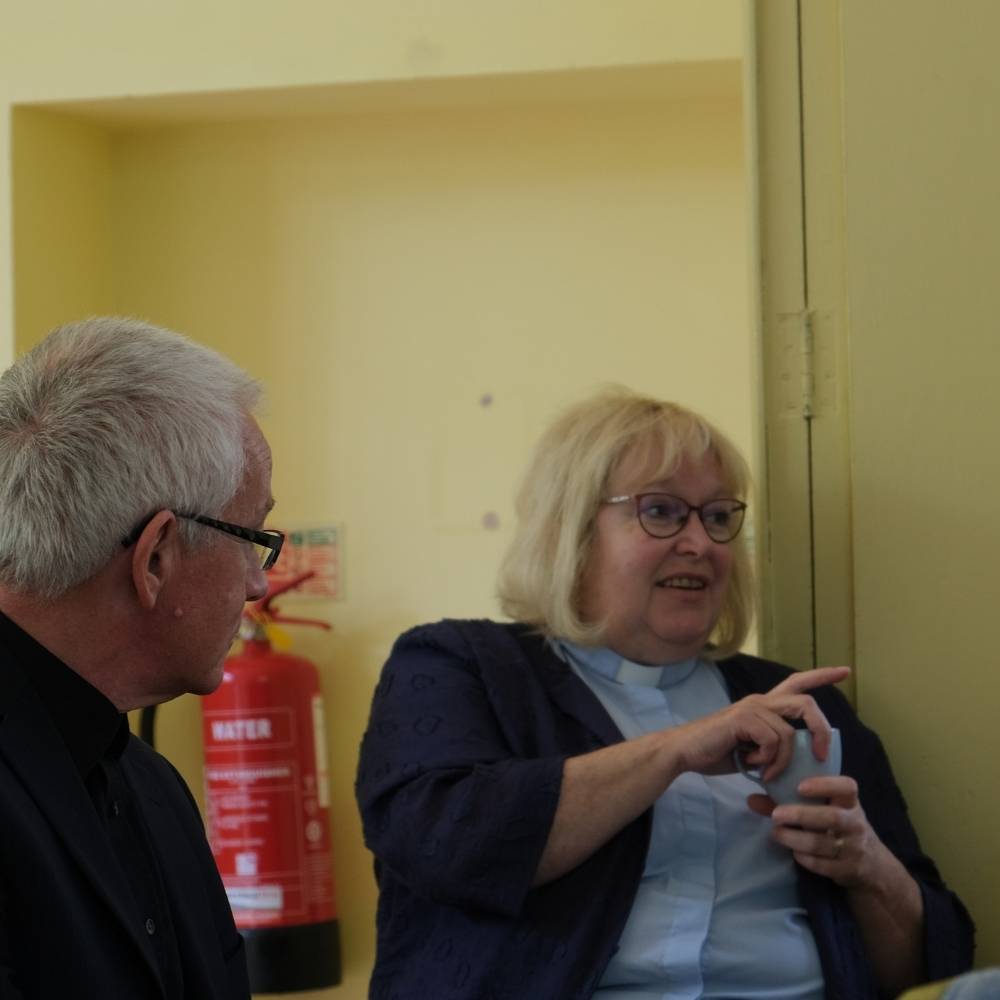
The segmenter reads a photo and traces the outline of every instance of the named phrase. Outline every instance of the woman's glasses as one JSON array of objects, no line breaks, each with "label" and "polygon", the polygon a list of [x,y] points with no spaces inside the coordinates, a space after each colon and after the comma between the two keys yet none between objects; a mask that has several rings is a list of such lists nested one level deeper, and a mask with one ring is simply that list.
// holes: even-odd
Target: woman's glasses
[{"label": "woman's glasses", "polygon": [[726,498],[714,500],[699,506],[691,505],[681,498],[665,493],[639,493],[641,494],[615,496],[601,501],[606,504],[617,504],[633,500],[639,523],[646,533],[655,538],[669,538],[681,532],[687,523],[692,512],[697,514],[708,537],[718,543],[725,543],[734,539],[742,527],[747,504],[741,501]]}]

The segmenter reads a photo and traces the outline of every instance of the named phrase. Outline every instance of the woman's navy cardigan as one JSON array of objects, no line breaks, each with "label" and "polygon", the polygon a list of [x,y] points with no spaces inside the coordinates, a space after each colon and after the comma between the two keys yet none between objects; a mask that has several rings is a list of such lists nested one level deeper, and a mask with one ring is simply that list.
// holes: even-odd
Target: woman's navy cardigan
[{"label": "woman's navy cardigan", "polygon": [[[445,621],[411,630],[398,639],[380,678],[363,742],[356,789],[367,844],[373,852],[378,883],[377,956],[369,994],[375,1000],[584,1000],[593,994],[622,932],[643,870],[651,826],[651,809],[628,825],[583,863],[562,877],[534,889],[530,887],[556,810],[564,759],[622,741],[623,737],[590,689],[528,627],[483,621]],[[942,979],[971,967],[974,929],[964,906],[944,885],[932,861],[922,853],[882,745],[834,687],[812,692],[830,723],[842,730],[843,772],[859,780],[861,803],[874,830],[918,882],[925,901],[925,979]],[[878,997],[870,962],[843,890],[829,880],[798,868],[799,888],[818,947],[829,1000],[867,1000]],[[733,700],[770,690],[791,672],[786,666],[739,654],[718,664]]]}]

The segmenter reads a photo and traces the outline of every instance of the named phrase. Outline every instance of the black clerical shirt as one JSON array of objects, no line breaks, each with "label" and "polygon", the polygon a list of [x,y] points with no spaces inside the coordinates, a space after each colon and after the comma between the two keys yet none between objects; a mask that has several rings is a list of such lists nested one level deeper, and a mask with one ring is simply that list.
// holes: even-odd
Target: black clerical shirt
[{"label": "black clerical shirt", "polygon": [[135,803],[135,793],[124,774],[120,761],[129,737],[128,721],[104,695],[77,674],[0,612],[0,641],[16,650],[29,681],[48,712],[78,770],[132,892],[133,916],[152,945],[167,998],[184,997],[183,974],[167,896],[154,850],[140,812]]}]

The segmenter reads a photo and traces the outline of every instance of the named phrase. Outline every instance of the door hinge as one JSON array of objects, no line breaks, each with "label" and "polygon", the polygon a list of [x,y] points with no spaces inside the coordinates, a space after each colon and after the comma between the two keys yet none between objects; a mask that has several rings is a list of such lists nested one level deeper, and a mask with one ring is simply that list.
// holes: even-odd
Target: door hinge
[{"label": "door hinge", "polygon": [[778,314],[777,339],[774,357],[777,367],[776,397],[779,412],[784,418],[809,421],[814,418],[816,409],[815,390],[815,335],[814,327],[815,313],[811,310],[803,310],[790,313]]},{"label": "door hinge", "polygon": [[814,417],[814,333],[813,324],[814,314],[812,310],[804,310],[801,314],[801,401],[803,418],[808,421]]}]

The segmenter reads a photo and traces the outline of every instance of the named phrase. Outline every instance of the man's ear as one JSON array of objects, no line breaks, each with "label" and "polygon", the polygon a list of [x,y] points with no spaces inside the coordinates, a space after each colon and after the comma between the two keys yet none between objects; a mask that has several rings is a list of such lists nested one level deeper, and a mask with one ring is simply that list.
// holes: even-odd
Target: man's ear
[{"label": "man's ear", "polygon": [[131,566],[132,580],[140,606],[146,610],[153,610],[171,574],[176,569],[180,542],[178,520],[172,511],[162,510],[152,517],[134,545]]}]

